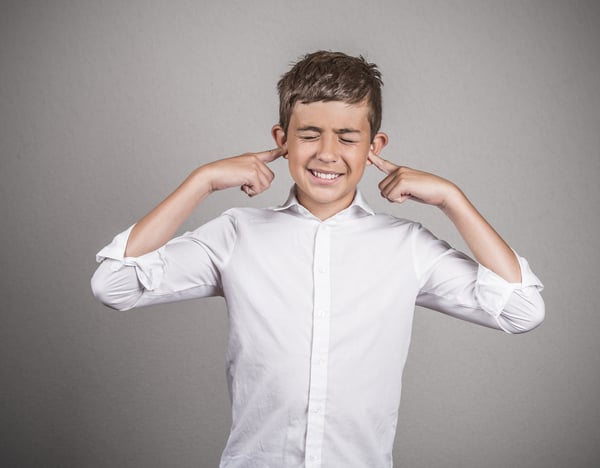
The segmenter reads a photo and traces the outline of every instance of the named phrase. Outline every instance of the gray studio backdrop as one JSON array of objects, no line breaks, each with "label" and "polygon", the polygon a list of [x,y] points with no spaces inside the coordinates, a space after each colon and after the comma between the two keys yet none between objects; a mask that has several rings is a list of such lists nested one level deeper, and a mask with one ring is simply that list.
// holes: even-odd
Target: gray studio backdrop
[{"label": "gray studio backdrop", "polygon": [[[385,158],[444,176],[458,183],[515,249],[527,257],[546,287],[547,320],[531,334],[510,336],[418,309],[407,370],[395,449],[396,465],[409,468],[599,467],[600,319],[597,306],[599,253],[597,248],[600,162],[600,2],[573,1],[248,1],[18,1],[3,1],[0,10],[0,186],[1,214],[0,465],[5,467],[216,467],[230,424],[224,369],[227,319],[223,300],[217,298],[118,313],[94,301],[89,286],[96,251],[160,201],[196,166],[213,159],[272,147],[269,131],[277,117],[276,80],[300,54],[322,48],[363,54],[381,66],[385,83],[383,128],[391,137]],[[277,176],[271,190],[250,201],[237,189],[213,195],[184,228],[189,229],[236,205],[268,206],[283,201],[291,184],[283,159],[271,164]],[[375,209],[418,220],[458,247],[464,247],[450,223],[435,209],[416,204],[392,205],[379,198],[376,186],[382,175],[370,167],[361,187]]]}]

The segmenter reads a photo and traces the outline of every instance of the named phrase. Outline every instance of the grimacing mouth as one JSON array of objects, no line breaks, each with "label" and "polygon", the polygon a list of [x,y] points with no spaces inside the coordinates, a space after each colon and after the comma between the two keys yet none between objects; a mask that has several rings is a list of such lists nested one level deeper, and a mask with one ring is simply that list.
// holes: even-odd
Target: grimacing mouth
[{"label": "grimacing mouth", "polygon": [[344,174],[336,172],[328,171],[322,171],[314,169],[308,169],[311,174],[319,179],[330,180],[336,179],[342,175]]}]

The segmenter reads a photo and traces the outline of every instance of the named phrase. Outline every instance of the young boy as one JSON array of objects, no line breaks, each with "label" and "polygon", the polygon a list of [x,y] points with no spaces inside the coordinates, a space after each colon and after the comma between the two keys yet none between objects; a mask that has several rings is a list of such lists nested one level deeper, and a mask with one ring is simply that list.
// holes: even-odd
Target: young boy
[{"label": "young boy", "polygon": [[[197,168],[168,198],[97,254],[101,263],[92,280],[94,295],[107,306],[121,310],[145,305],[217,295],[225,296],[229,314],[227,369],[233,424],[221,461],[221,467],[391,467],[403,368],[408,350],[415,303],[473,322],[514,334],[534,329],[544,318],[544,306],[539,291],[543,287],[524,259],[516,255],[476,210],[457,186],[434,175],[395,165],[379,156],[389,138],[379,131],[381,120],[381,76],[375,65],[345,54],[322,51],[307,55],[279,80],[280,122],[271,129],[277,149],[224,159]],[[411,198],[438,207],[451,219],[471,250],[477,263],[433,236],[419,224],[372,211],[356,188],[367,165],[373,165],[385,174],[379,186],[384,198],[399,203]],[[285,204],[270,209],[237,208],[180,237],[171,239],[193,210],[214,191],[238,186],[251,197],[267,189],[275,176],[267,164],[280,157],[286,158],[295,184]]]}]

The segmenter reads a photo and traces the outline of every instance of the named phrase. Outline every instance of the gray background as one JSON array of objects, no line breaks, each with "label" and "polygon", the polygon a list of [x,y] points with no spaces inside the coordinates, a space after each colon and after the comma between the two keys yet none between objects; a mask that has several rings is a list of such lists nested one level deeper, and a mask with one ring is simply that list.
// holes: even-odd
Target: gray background
[{"label": "gray background", "polygon": [[[539,329],[527,335],[509,336],[418,309],[395,446],[398,467],[600,467],[599,431],[600,349],[597,299],[599,254],[597,246],[600,161],[600,2],[575,1],[455,1],[451,2],[347,1],[83,1],[3,1],[0,7],[0,174],[1,218],[0,461],[4,467],[216,467],[230,424],[225,379],[226,310],[220,298],[118,313],[94,301],[89,288],[95,252],[161,200],[197,165],[226,156],[273,147],[268,131],[277,118],[276,80],[300,54],[322,48],[364,54],[385,73],[384,127],[391,139],[385,158],[442,175],[458,183],[515,249],[526,256],[546,286],[547,319]],[[235,205],[273,205],[285,199],[290,182],[284,160],[272,164],[277,176],[271,190],[250,201],[237,189],[216,194],[185,225],[188,229]],[[361,188],[375,208],[422,221],[440,236],[464,248],[449,222],[435,209],[420,205],[390,205],[377,195],[378,172],[370,167]]]}]

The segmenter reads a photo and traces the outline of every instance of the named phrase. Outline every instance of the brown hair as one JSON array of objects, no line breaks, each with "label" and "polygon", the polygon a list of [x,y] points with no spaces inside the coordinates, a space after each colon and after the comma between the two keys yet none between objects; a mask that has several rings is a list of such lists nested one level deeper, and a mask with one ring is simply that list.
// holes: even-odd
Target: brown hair
[{"label": "brown hair", "polygon": [[279,123],[287,134],[292,110],[296,102],[309,103],[320,101],[341,101],[351,104],[356,104],[366,99],[370,108],[369,117],[371,140],[379,130],[381,124],[382,112],[381,88],[383,84],[380,72],[375,64],[367,62],[362,56],[356,57],[349,56],[341,52],[317,51],[304,56],[286,73],[282,76],[277,85],[280,103],[279,108]]}]

